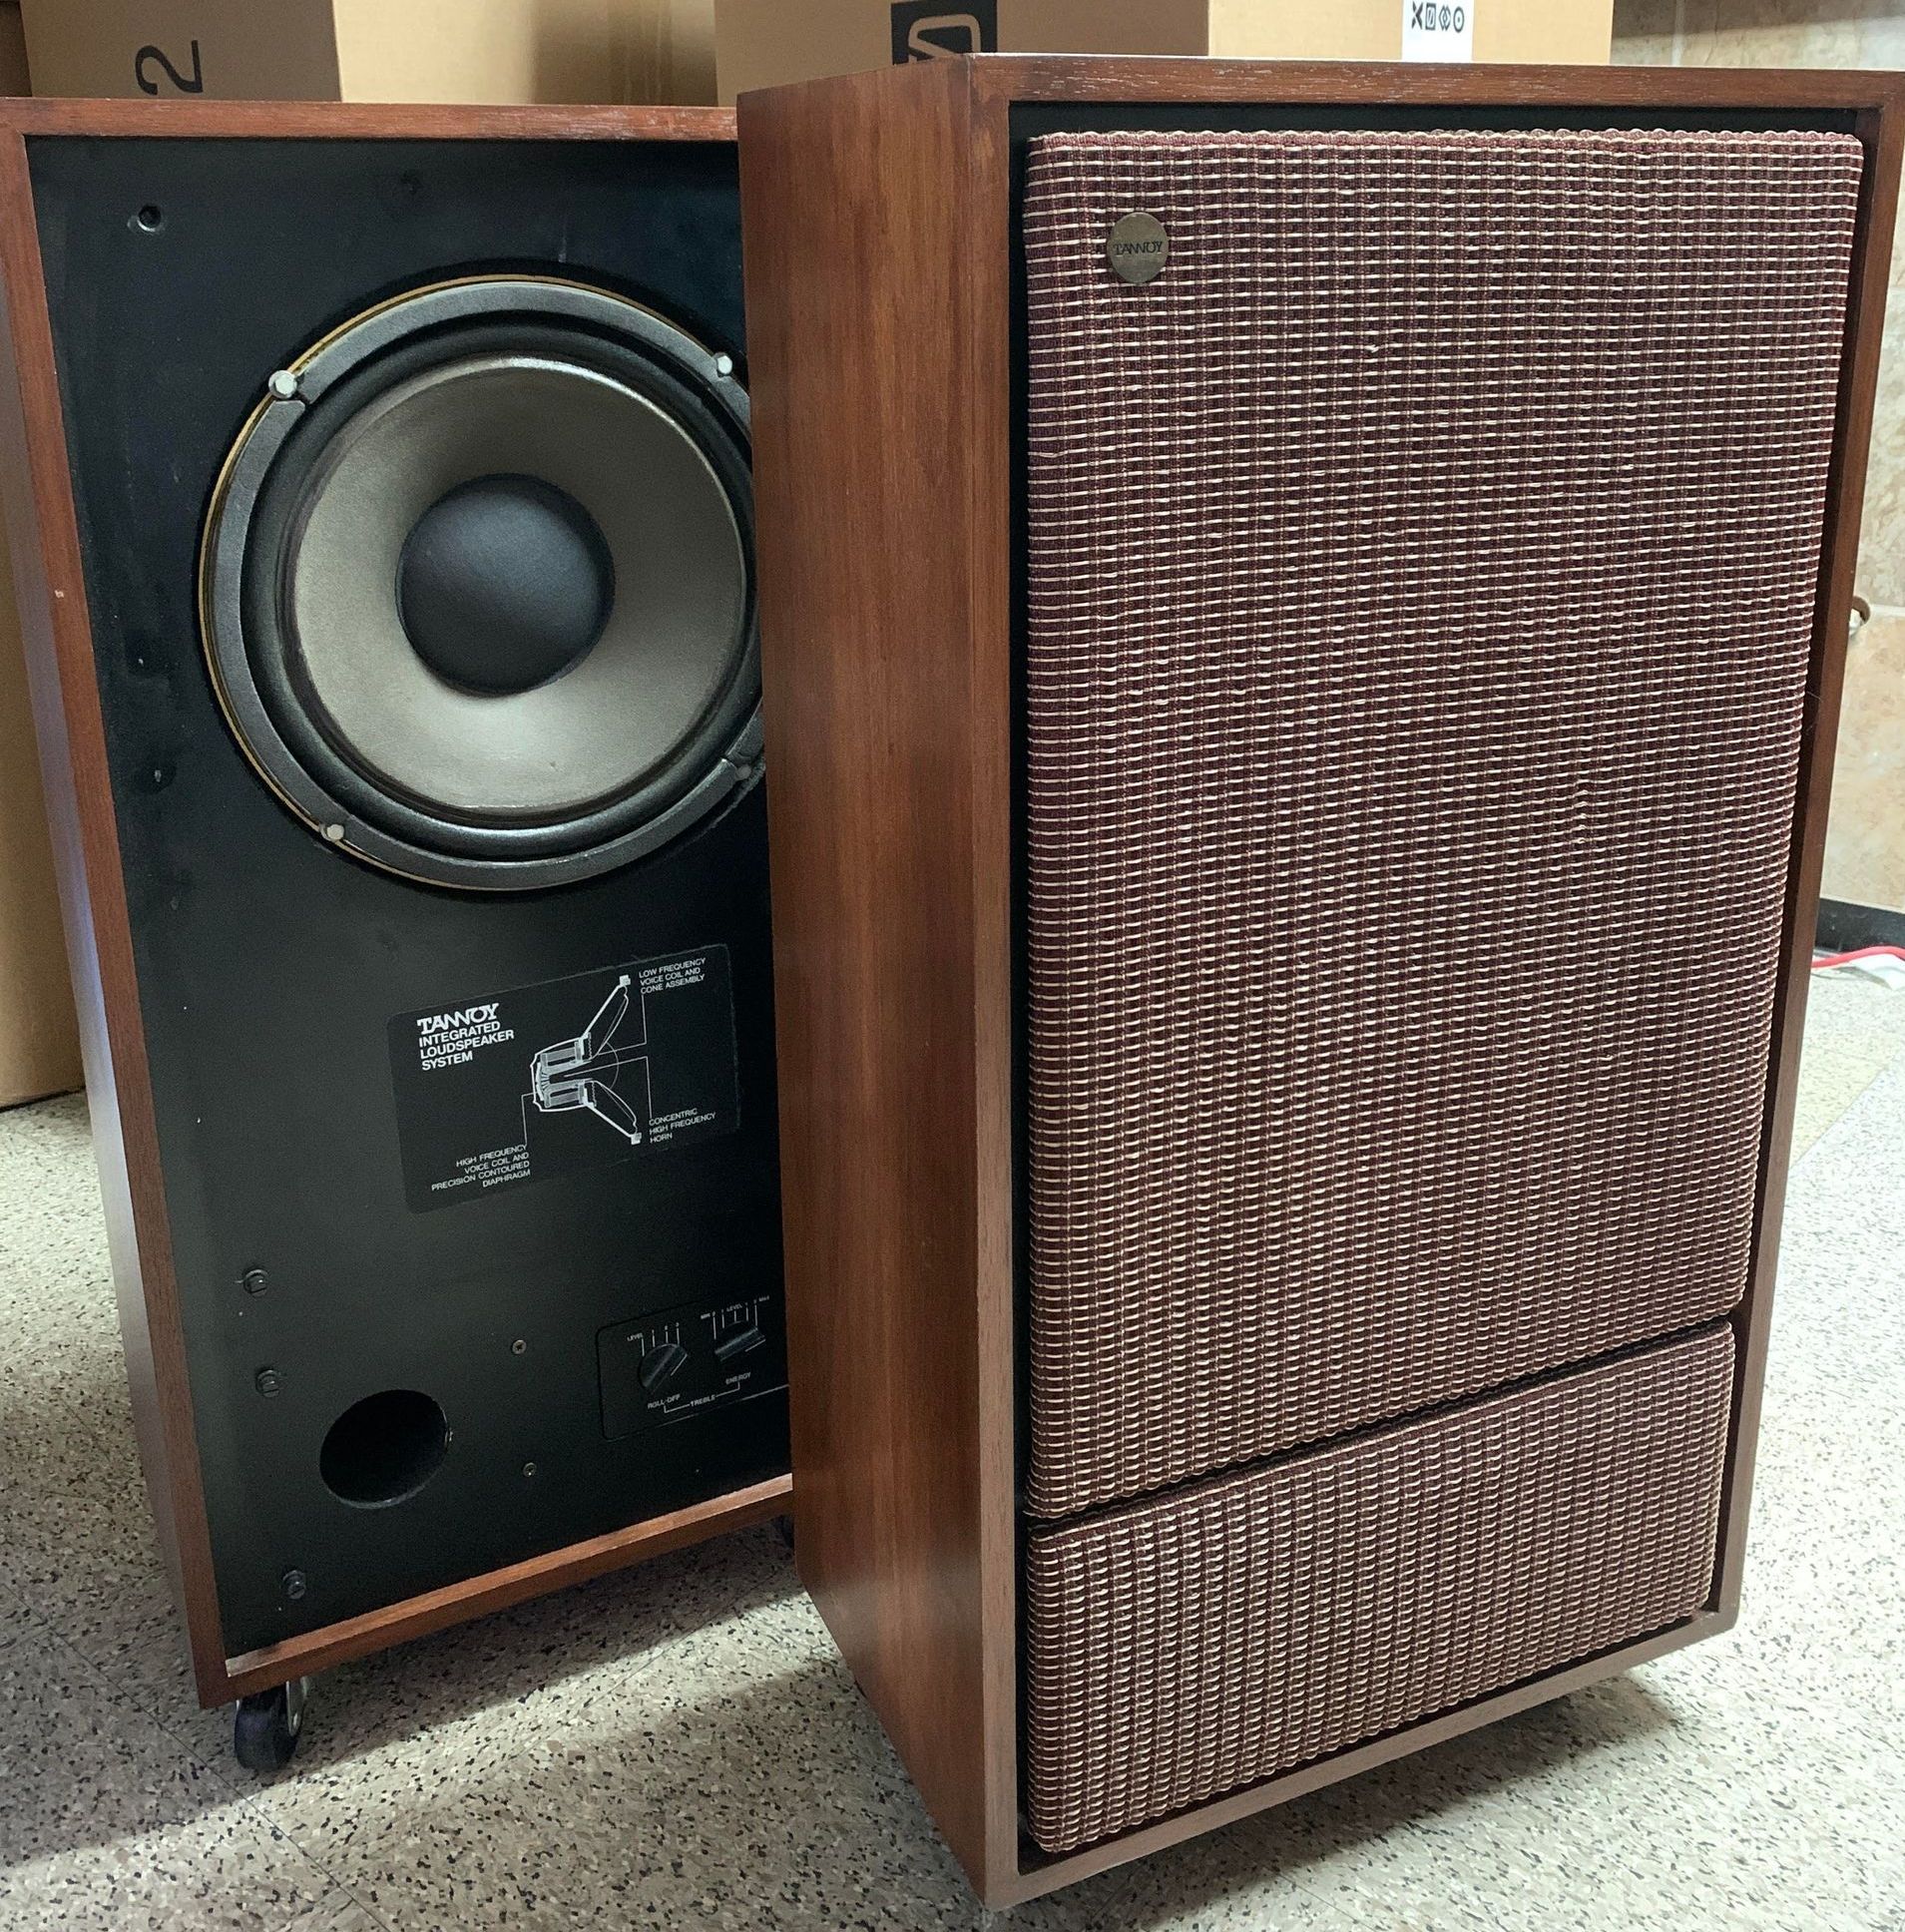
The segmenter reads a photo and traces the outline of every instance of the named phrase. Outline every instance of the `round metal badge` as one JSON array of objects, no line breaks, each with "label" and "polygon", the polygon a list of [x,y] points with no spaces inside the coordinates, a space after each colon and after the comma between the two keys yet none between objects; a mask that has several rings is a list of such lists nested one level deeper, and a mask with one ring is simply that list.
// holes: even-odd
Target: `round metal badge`
[{"label": "round metal badge", "polygon": [[1170,237],[1163,223],[1150,213],[1136,212],[1126,215],[1114,224],[1107,236],[1106,248],[1107,260],[1114,274],[1127,283],[1142,284],[1152,280],[1166,267],[1170,253]]}]

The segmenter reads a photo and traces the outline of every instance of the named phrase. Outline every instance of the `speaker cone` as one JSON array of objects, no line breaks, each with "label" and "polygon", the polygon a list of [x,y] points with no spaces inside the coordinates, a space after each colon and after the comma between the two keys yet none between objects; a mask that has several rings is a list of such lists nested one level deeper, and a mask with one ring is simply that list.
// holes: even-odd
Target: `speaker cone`
[{"label": "speaker cone", "polygon": [[327,840],[409,878],[481,890],[539,887],[585,878],[659,848],[715,809],[758,772],[759,721],[746,400],[727,362],[649,310],[605,291],[557,281],[496,277],[432,286],[364,313],[279,373],[235,446],[210,511],[201,569],[207,655],[228,717],[249,758],[280,796]]}]

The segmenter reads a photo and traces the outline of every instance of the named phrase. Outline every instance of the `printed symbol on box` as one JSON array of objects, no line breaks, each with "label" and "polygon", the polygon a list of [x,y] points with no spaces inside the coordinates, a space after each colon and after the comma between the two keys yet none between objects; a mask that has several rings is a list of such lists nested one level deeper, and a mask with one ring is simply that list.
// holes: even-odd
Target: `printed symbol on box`
[{"label": "printed symbol on box", "polygon": [[1472,62],[1475,0],[1401,0],[1403,13],[1402,58],[1408,60]]},{"label": "printed symbol on box", "polygon": [[184,94],[203,94],[205,87],[200,41],[190,40],[191,70],[190,77],[183,73],[163,49],[156,45],[147,45],[140,48],[135,57],[135,82],[143,94],[156,97],[163,90],[153,71],[155,67],[170,80],[175,90]]},{"label": "printed symbol on box", "polygon": [[948,8],[942,0],[899,0],[892,8],[892,60],[895,64],[995,51],[998,47],[997,0],[972,0],[969,6]]},{"label": "printed symbol on box", "polygon": [[647,1079],[648,1055],[615,1047],[615,1037],[631,1007],[631,977],[624,973],[580,1035],[546,1046],[534,1055],[531,1071],[531,1098],[539,1113],[550,1114],[587,1111],[632,1145],[642,1145],[640,1117],[615,1085],[626,1069],[639,1066]]}]

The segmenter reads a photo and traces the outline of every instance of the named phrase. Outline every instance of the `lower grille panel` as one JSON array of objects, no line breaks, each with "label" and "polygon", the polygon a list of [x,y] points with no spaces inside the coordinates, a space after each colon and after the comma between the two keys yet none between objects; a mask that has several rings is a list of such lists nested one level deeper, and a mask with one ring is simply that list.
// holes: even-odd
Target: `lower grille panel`
[{"label": "lower grille panel", "polygon": [[1667,1627],[1700,1611],[1710,1595],[1732,1387],[1732,1331],[1724,1327],[1310,1454],[1031,1537],[1026,1553],[1026,1807],[1032,1836],[1047,1853],[1065,1853]]}]

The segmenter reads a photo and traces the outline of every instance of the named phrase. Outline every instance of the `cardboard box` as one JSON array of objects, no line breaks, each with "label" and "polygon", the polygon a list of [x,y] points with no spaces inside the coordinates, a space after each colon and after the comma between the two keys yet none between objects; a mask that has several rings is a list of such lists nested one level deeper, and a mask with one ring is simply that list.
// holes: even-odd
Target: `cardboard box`
[{"label": "cardboard box", "polygon": [[600,102],[707,103],[714,98],[713,0],[24,0],[25,45],[38,94],[450,103]]},{"label": "cardboard box", "polygon": [[1602,65],[1611,55],[1613,0],[1473,0],[1431,5],[1428,0],[715,0],[719,97],[725,105],[747,90],[945,54],[997,51],[1199,55],[1287,59],[1424,59]]},{"label": "cardboard box", "polygon": [[69,979],[11,571],[4,531],[0,529],[0,1108],[71,1090],[82,1084],[77,1026]]},{"label": "cardboard box", "polygon": [[0,0],[0,95],[9,96],[27,95],[30,91],[23,26],[18,0]]},{"label": "cardboard box", "polygon": [[[0,1108],[70,1090],[82,1084],[77,1029],[70,989],[5,532],[0,526]],[[9,0],[0,0],[0,95],[23,95],[29,91],[20,10]]]}]

